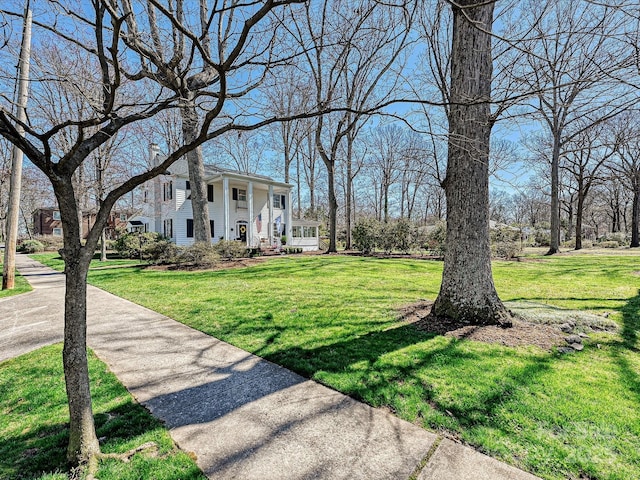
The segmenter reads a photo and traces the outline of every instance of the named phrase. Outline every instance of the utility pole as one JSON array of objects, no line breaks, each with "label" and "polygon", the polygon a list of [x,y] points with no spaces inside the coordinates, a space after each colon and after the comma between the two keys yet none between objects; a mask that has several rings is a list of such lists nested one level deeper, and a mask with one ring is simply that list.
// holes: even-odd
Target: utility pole
[{"label": "utility pole", "polygon": [[[15,256],[17,240],[22,174],[23,152],[15,145],[12,151],[12,165],[10,181],[10,187],[6,225],[6,236],[4,257],[2,289],[13,289],[15,282]],[[19,122],[26,122],[26,107],[28,96],[29,68],[30,64],[31,36],[32,12],[28,0],[25,9],[22,42],[18,70],[17,118]],[[21,125],[17,125],[18,134],[24,135],[24,129]]]}]

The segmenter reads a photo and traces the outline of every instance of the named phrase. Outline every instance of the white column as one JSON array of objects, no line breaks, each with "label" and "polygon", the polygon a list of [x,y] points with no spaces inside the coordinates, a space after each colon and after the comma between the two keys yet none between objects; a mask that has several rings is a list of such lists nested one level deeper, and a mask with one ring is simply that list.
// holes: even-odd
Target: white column
[{"label": "white column", "polygon": [[268,232],[269,244],[270,246],[274,244],[273,231],[273,220],[274,222],[273,213],[273,186],[269,184],[268,195]]},{"label": "white column", "polygon": [[248,247],[254,247],[253,237],[255,236],[253,234],[255,222],[254,215],[253,192],[253,182],[249,181],[248,184],[247,194],[248,210],[248,222],[249,220],[248,229]]},{"label": "white column", "polygon": [[292,238],[292,210],[293,212],[292,203],[292,193],[290,188],[287,192],[286,216],[286,232],[285,232],[287,239],[287,243],[291,246]]},{"label": "white column", "polygon": [[230,240],[229,210],[229,180],[227,177],[223,177],[223,216],[224,240]]}]

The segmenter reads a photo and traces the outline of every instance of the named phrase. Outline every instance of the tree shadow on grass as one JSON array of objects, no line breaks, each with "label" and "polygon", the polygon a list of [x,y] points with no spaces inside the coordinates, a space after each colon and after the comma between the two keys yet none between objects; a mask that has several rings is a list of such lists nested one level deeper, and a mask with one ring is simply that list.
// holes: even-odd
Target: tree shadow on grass
[{"label": "tree shadow on grass", "polygon": [[[56,423],[26,430],[17,435],[0,437],[0,478],[17,480],[36,479],[48,474],[67,473],[66,452],[69,439],[69,423]],[[104,439],[101,446],[103,453],[113,452],[122,453],[125,444],[132,442],[137,442],[136,438],[144,435],[153,434],[154,430],[163,429],[161,421],[152,416],[144,407],[134,402],[129,401],[105,413],[99,413],[95,415],[96,432],[99,438]],[[175,476],[163,477],[169,479],[200,480],[204,478],[199,469],[192,464],[190,469],[188,464],[176,471]]]},{"label": "tree shadow on grass", "polygon": [[[266,355],[268,360],[292,369],[305,376],[330,383],[344,393],[373,405],[387,407],[410,421],[416,421],[422,417],[433,417],[434,413],[426,410],[435,409],[438,415],[453,419],[447,423],[454,428],[461,426],[467,427],[481,423],[501,428],[491,420],[496,413],[520,388],[539,381],[557,359],[553,354],[528,354],[516,349],[481,344],[419,331],[412,324],[371,333],[328,345],[314,348],[291,348]],[[441,384],[448,383],[448,391],[443,393]],[[408,402],[415,405],[407,407]]]},{"label": "tree shadow on grass", "polygon": [[639,337],[638,332],[640,329],[640,290],[639,294],[629,300],[620,310],[622,314],[622,323],[621,340],[616,344],[612,344],[612,356],[620,370],[621,377],[630,391],[634,393],[640,402],[640,374],[632,364],[629,359],[629,355],[636,355],[640,354]]}]

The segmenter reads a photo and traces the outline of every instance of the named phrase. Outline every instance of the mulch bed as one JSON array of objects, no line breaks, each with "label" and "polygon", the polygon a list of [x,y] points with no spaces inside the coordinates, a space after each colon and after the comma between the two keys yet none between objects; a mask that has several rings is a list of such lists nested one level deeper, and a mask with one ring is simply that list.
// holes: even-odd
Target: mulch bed
[{"label": "mulch bed", "polygon": [[400,314],[401,320],[414,324],[419,330],[436,334],[454,337],[460,339],[466,339],[488,343],[493,343],[512,347],[533,345],[550,352],[554,347],[565,345],[565,334],[556,327],[528,322],[515,318],[512,327],[506,328],[495,326],[477,326],[459,323],[448,318],[430,317],[432,302],[422,301],[402,308]]}]

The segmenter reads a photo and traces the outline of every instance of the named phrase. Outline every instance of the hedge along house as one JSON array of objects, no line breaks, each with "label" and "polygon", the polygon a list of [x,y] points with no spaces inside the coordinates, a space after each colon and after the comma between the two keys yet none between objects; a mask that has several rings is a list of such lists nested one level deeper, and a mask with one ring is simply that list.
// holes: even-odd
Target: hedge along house
[{"label": "hedge along house", "polygon": [[[293,220],[291,198],[292,186],[266,176],[242,173],[212,165],[205,165],[205,176],[211,232],[211,240],[214,244],[220,240],[237,240],[246,243],[247,247],[258,248],[280,247],[285,237],[287,246],[298,247],[310,251],[319,249],[318,222],[313,222]],[[129,219],[129,231],[157,232],[170,239],[178,245],[191,245],[194,240],[193,216],[187,162],[182,159],[172,165],[166,174],[158,176],[143,186],[143,201],[140,214]],[[153,144],[151,154],[154,162],[159,161],[159,149]]]}]

